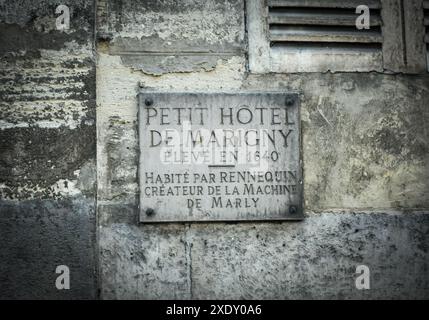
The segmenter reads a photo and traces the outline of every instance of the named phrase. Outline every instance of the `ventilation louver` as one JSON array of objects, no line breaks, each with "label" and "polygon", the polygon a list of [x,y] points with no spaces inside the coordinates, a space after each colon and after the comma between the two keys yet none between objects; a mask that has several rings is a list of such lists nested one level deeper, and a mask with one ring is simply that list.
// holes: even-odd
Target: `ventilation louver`
[{"label": "ventilation louver", "polygon": [[365,1],[370,9],[370,29],[364,29],[360,30],[356,28],[356,19],[359,15],[355,13],[356,8],[363,3],[361,0],[345,0],[341,1],[335,0],[294,0],[292,1],[268,0],[269,14],[268,18],[269,28],[269,40],[271,46],[279,46],[291,48],[303,49],[307,48],[314,49],[359,49],[381,50],[383,41],[381,29],[381,20],[380,13],[381,5],[380,0]]}]

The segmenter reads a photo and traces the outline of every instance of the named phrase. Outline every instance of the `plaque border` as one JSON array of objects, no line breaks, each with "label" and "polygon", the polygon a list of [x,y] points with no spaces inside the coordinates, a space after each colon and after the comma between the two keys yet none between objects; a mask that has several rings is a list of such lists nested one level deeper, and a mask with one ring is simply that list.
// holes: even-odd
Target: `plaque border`
[{"label": "plaque border", "polygon": [[[152,88],[139,88],[137,95],[137,120],[136,127],[138,144],[137,157],[137,178],[138,190],[137,194],[138,202],[138,224],[142,224],[193,223],[231,223],[280,222],[294,222],[305,220],[304,195],[304,177],[302,136],[303,132],[301,117],[301,106],[300,93],[296,91],[254,91],[250,90],[240,91],[212,91],[208,92],[194,91],[169,91],[155,90]],[[145,95],[152,95],[158,95],[162,94],[205,95],[253,95],[258,94],[262,95],[271,94],[281,94],[285,96],[285,99],[292,98],[297,109],[297,116],[299,124],[298,145],[299,155],[298,168],[300,171],[299,195],[296,213],[286,215],[285,217],[253,218],[211,219],[188,219],[184,220],[170,219],[159,219],[153,220],[147,219],[147,215],[142,211],[142,202],[140,176],[140,169],[142,157],[140,139],[141,108],[142,98]]]}]

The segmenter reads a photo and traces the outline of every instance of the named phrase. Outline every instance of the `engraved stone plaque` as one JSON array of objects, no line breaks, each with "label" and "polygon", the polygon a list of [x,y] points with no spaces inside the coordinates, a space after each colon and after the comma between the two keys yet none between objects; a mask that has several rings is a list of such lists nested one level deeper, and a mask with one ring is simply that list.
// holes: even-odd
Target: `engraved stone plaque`
[{"label": "engraved stone plaque", "polygon": [[140,222],[229,221],[258,220],[298,220],[303,218],[302,194],[301,138],[300,115],[298,95],[294,93],[166,93],[142,91],[138,94],[139,108],[138,125],[140,149],[139,164],[140,207]]}]

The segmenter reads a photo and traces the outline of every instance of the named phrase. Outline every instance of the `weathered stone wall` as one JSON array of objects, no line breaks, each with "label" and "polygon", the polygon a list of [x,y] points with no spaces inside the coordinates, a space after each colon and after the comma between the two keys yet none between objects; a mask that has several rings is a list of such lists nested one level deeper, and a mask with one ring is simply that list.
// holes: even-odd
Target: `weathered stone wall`
[{"label": "weathered stone wall", "polygon": [[[59,0],[32,1],[22,0],[13,1],[1,0],[0,5],[0,248],[0,298],[40,299],[57,298],[93,298],[97,297],[95,232],[96,174],[95,74],[94,36],[95,8],[92,0],[67,1]],[[56,7],[61,4],[70,6],[70,30],[63,32],[56,30]],[[57,290],[55,286],[56,275],[55,270],[58,265],[67,265],[70,270],[70,290]]]},{"label": "weathered stone wall", "polygon": [[[227,1],[104,1],[99,3],[100,39],[98,43],[97,90],[97,144],[100,286],[102,298],[417,298],[429,298],[428,264],[429,260],[429,178],[429,132],[425,128],[429,118],[428,101],[429,79],[427,75],[414,76],[371,73],[332,73],[253,75],[247,72],[245,21],[245,4],[243,0]],[[304,194],[307,219],[301,223],[251,223],[169,224],[145,225],[138,223],[138,181],[137,94],[139,87],[168,92],[208,92],[252,90],[264,91],[289,90],[300,92],[303,132]],[[371,290],[361,292],[355,288],[355,271],[358,264],[366,264],[371,270]]]},{"label": "weathered stone wall", "polygon": [[[428,104],[429,76],[373,73],[318,73],[254,75],[248,72],[245,0],[138,0],[98,0],[96,9],[92,0],[66,1],[0,1],[0,242],[0,298],[101,298],[105,299],[194,298],[253,299],[274,298],[429,298],[429,157]],[[305,220],[300,222],[160,224],[146,225],[138,223],[138,180],[137,93],[140,88],[168,92],[296,91],[300,94],[303,137]],[[55,7],[60,4],[70,5],[72,15],[70,32],[55,31]],[[71,273],[71,291],[55,289],[55,267],[61,264],[69,265]],[[356,265],[366,264],[371,270],[371,290],[355,289]],[[97,41],[94,41],[94,18],[97,13]]]}]

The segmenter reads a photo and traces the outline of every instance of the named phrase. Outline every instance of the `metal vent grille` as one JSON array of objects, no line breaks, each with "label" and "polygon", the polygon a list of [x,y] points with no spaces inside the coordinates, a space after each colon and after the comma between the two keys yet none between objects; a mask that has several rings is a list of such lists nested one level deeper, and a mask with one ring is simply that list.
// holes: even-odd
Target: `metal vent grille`
[{"label": "metal vent grille", "polygon": [[336,48],[363,49],[367,48],[381,50],[383,39],[381,29],[381,19],[380,15],[381,5],[380,0],[365,1],[371,11],[370,29],[357,29],[355,23],[358,16],[355,12],[356,8],[363,2],[360,0],[268,0],[268,5],[269,13],[268,17],[270,46],[295,47],[301,49],[308,47],[313,49],[322,48],[334,49]]}]

